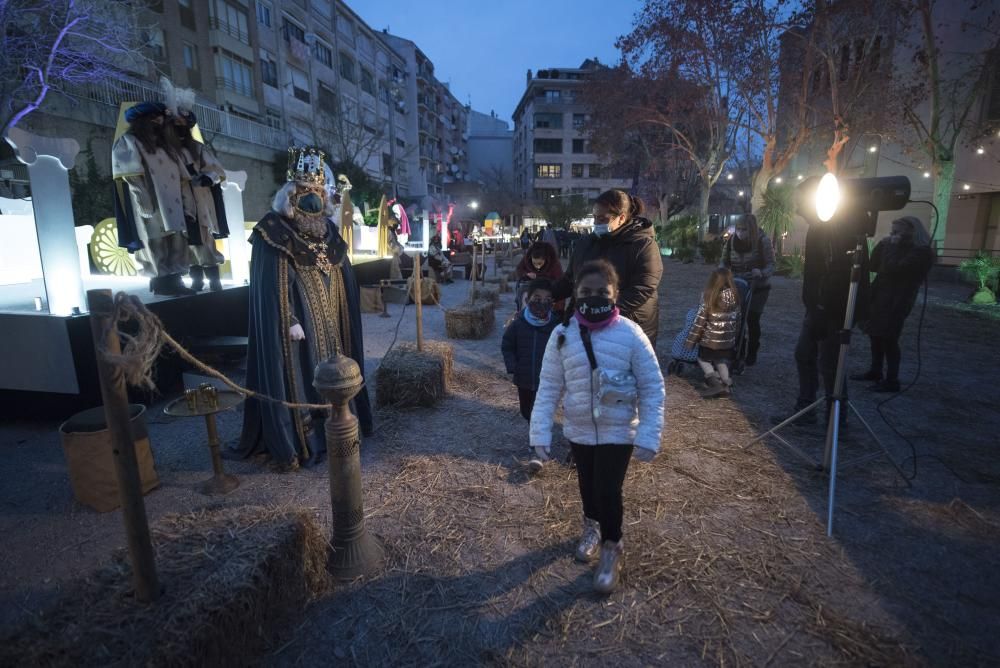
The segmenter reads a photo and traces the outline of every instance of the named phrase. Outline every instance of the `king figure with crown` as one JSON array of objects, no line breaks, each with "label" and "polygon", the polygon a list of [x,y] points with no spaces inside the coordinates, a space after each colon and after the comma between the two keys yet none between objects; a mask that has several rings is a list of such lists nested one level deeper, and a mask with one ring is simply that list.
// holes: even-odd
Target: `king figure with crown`
[{"label": "king figure with crown", "polygon": [[[313,387],[313,372],[316,365],[339,351],[355,360],[364,374],[364,354],[359,289],[348,257],[347,246],[331,216],[335,208],[327,187],[323,151],[311,148],[289,148],[288,182],[276,193],[271,210],[255,227],[251,237],[250,312],[246,385],[253,391],[292,403],[324,403]],[[315,463],[325,451],[324,413],[286,407],[251,397],[246,403],[242,433],[237,450],[245,456],[268,454],[276,469],[287,470]],[[372,434],[372,410],[367,392],[364,388],[352,402],[363,436]]]}]

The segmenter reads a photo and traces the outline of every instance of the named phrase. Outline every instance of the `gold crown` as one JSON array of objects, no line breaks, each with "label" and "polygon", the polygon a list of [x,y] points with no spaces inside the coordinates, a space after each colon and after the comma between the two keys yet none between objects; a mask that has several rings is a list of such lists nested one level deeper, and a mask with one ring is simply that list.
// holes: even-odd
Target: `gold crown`
[{"label": "gold crown", "polygon": [[288,147],[288,166],[286,178],[290,181],[302,182],[312,185],[325,186],[326,180],[324,162],[326,153],[315,147]]}]

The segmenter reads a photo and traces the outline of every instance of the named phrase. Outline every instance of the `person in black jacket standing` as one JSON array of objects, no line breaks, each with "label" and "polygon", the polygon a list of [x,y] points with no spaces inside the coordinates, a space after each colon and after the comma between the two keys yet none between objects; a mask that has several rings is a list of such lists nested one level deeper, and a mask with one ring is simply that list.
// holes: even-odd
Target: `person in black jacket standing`
[{"label": "person in black jacket standing", "polygon": [[578,240],[572,250],[567,270],[554,287],[554,298],[558,300],[571,297],[576,274],[587,261],[602,259],[610,263],[619,275],[620,285],[617,303],[621,315],[637,323],[655,348],[659,323],[658,288],[663,272],[662,259],[655,239],[651,222],[641,216],[644,206],[642,200],[619,190],[607,190],[598,197],[594,206],[595,232]]},{"label": "person in black jacket standing", "polygon": [[512,375],[513,384],[517,387],[521,414],[525,419],[530,421],[539,379],[545,349],[551,334],[558,322],[553,313],[552,282],[546,278],[536,278],[529,283],[524,291],[524,308],[509,324],[502,337],[501,348],[507,373]]},{"label": "person in black jacket standing", "polygon": [[[896,392],[900,391],[899,374],[901,355],[899,341],[904,323],[914,305],[920,287],[934,262],[934,255],[929,243],[929,236],[918,218],[907,216],[893,221],[890,235],[875,246],[871,258],[871,267],[877,274],[872,286],[872,300],[871,317],[863,327],[870,337],[872,360],[868,373],[851,376],[852,380],[872,381],[876,384],[871,389],[880,392]],[[886,374],[883,380],[883,367],[887,362]]]},{"label": "person in black jacket standing", "polygon": [[[841,340],[839,334],[843,327],[848,303],[854,252],[859,238],[851,225],[821,222],[809,219],[810,224],[805,242],[802,295],[805,313],[795,352],[799,386],[794,413],[815,402],[821,375],[828,405],[832,403]],[[854,318],[854,323],[867,320],[869,289],[867,244],[862,242],[862,266]],[[802,422],[816,423],[815,413],[808,413],[801,418]],[[782,422],[788,415],[771,418],[774,423]],[[846,425],[847,411],[841,411],[841,421]],[[847,388],[845,383],[843,400],[847,400]]]},{"label": "person in black jacket standing", "polygon": [[748,342],[747,355],[745,360],[746,366],[754,366],[757,362],[761,333],[761,318],[771,290],[770,279],[776,269],[774,251],[771,241],[765,232],[760,228],[754,215],[749,214],[740,218],[735,224],[734,234],[726,240],[719,267],[730,269],[735,277],[745,280],[752,288],[752,292],[749,311],[746,315],[748,334]]}]

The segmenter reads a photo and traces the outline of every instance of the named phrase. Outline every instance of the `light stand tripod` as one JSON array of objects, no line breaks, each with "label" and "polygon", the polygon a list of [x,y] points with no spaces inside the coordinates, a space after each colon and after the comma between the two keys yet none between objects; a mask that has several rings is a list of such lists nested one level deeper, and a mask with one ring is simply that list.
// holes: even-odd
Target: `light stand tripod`
[{"label": "light stand tripod", "polygon": [[810,464],[821,470],[828,470],[830,475],[828,497],[827,536],[832,535],[840,427],[840,416],[845,403],[858,419],[881,451],[860,457],[842,464],[847,467],[856,465],[884,455],[907,485],[912,486],[900,467],[893,459],[885,446],[853,404],[845,398],[846,364],[863,266],[862,259],[867,245],[866,236],[862,234],[858,237],[856,247],[853,253],[853,261],[848,298],[843,327],[839,332],[839,354],[828,420],[824,456],[822,463],[816,460],[778,434],[780,430],[796,421],[822,404],[827,403],[827,397],[822,397],[766,432],[762,433],[743,447],[747,448],[769,436],[773,436],[794,453]]}]

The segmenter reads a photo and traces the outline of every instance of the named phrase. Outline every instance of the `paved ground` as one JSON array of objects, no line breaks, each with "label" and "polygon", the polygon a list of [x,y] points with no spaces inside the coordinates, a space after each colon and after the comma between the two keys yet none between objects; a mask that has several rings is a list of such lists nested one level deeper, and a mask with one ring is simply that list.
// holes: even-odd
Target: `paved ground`
[{"label": "paved ground", "polygon": [[[882,410],[892,424],[915,443],[917,458],[878,416],[874,395],[853,387],[857,407],[915,480],[909,489],[883,459],[841,473],[834,539],[825,538],[826,480],[773,441],[744,451],[741,446],[793,400],[795,376],[791,354],[801,313],[795,281],[778,280],[767,308],[762,362],[740,379],[734,398],[706,403],[698,398],[693,371],[670,379],[663,453],[652,465],[633,465],[626,483],[627,558],[624,587],[606,600],[589,592],[589,571],[569,558],[580,512],[572,469],[555,465],[529,480],[519,462],[527,431],[498,356],[499,327],[509,311],[499,311],[494,336],[479,342],[455,342],[456,378],[453,394],[435,410],[379,412],[377,434],[363,446],[369,527],[386,545],[386,566],[379,576],[337,590],[308,606],[301,619],[283,632],[266,664],[327,666],[333,659],[360,664],[511,663],[515,664],[650,663],[990,664],[1000,662],[1000,644],[988,620],[1000,617],[1000,579],[993,564],[1000,530],[1000,420],[995,383],[1000,367],[995,347],[1000,321],[950,306],[953,287],[934,288],[922,337],[922,381]],[[123,541],[120,514],[97,515],[72,501],[54,421],[4,426],[0,467],[0,629],[41,608],[67,582],[106,558]],[[191,489],[209,470],[200,422],[167,419],[153,405],[151,436],[162,487],[146,498],[151,517],[214,503]],[[315,509],[322,523],[330,521],[324,468],[279,476],[242,461],[225,463],[244,482],[225,504],[293,502]],[[659,353],[665,367],[670,340],[699,293],[707,267],[666,263]],[[400,306],[391,306],[392,319],[365,316],[368,377],[394,337]],[[822,449],[820,431],[794,427],[785,435],[815,456]],[[916,372],[916,313],[905,333],[904,378]],[[842,449],[845,459],[874,451],[855,423]],[[425,310],[426,335],[443,339],[442,312]],[[240,416],[236,411],[220,419],[220,433],[230,441],[238,435]],[[468,285],[462,281],[444,291],[444,305],[460,302]],[[399,329],[399,341],[413,339],[410,306]],[[852,370],[865,366],[862,344],[851,355]]]}]

